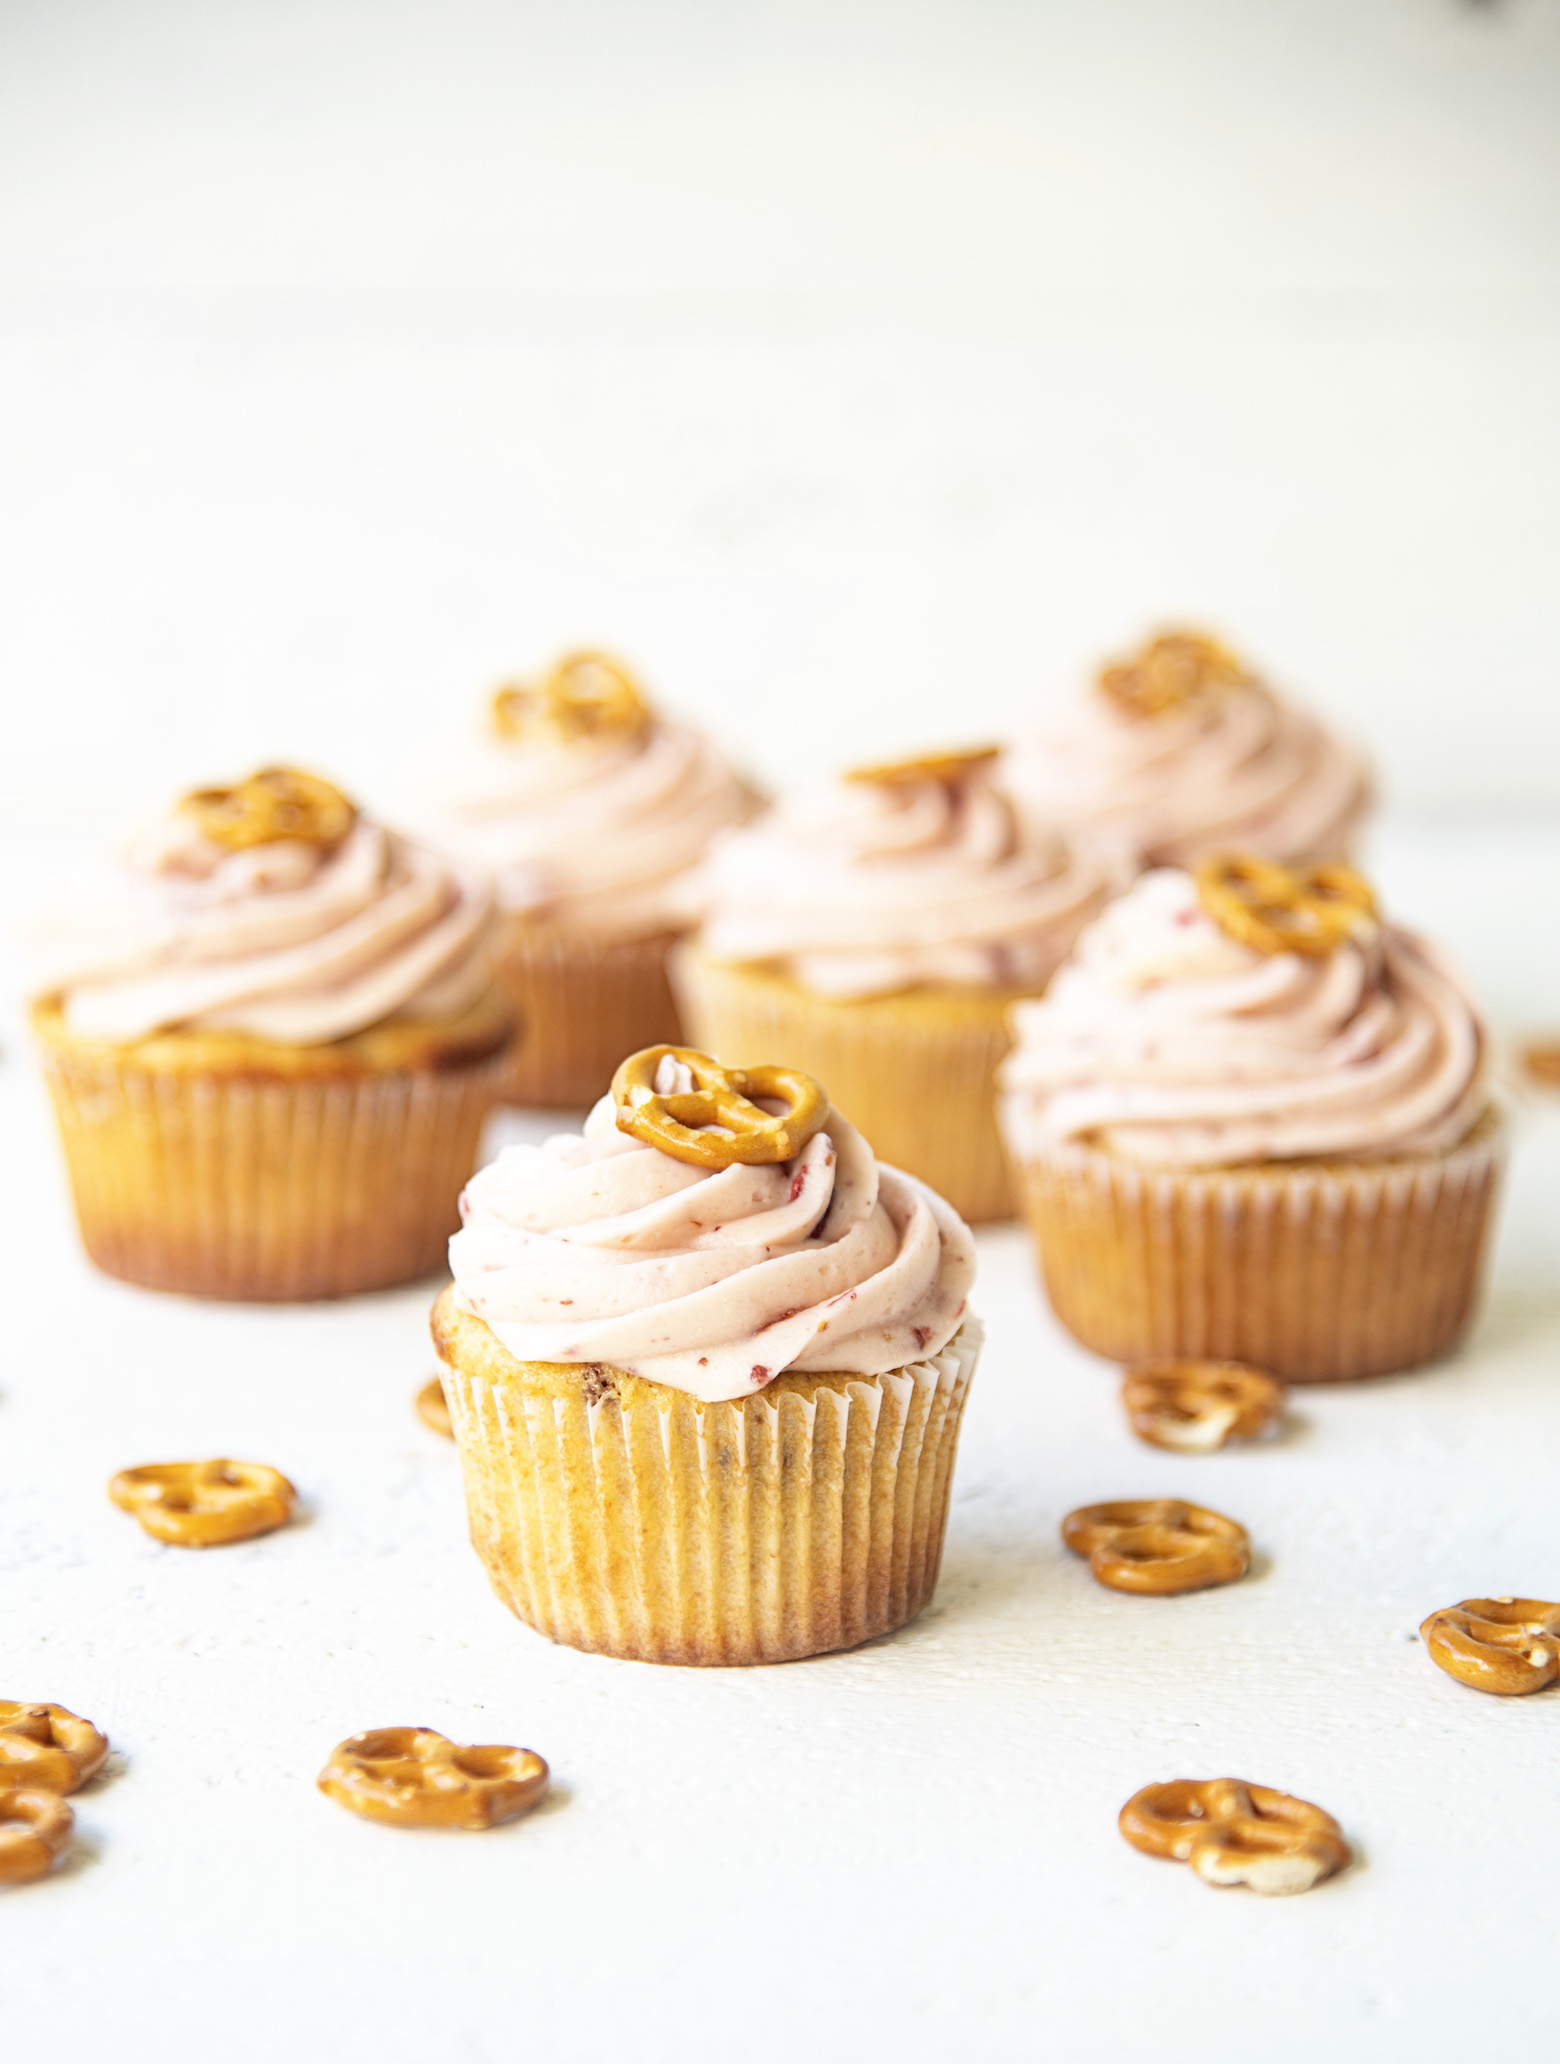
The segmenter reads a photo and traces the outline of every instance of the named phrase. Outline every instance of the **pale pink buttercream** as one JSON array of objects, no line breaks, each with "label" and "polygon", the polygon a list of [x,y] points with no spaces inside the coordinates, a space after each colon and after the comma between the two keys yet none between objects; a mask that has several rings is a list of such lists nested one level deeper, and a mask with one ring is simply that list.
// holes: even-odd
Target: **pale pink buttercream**
[{"label": "pale pink buttercream", "polygon": [[939,1352],[965,1319],[975,1263],[972,1235],[951,1208],[917,1180],[877,1163],[862,1136],[835,1112],[792,1163],[711,1171],[689,1165],[618,1131],[610,1098],[598,1102],[580,1133],[509,1148],[470,1182],[462,1200],[463,1227],[450,1246],[458,1303],[481,1319],[519,1360],[610,1365],[712,1401],[749,1395],[786,1370],[882,1374]]},{"label": "pale pink buttercream", "polygon": [[484,878],[361,817],[341,845],[328,851],[298,841],[278,841],[233,851],[207,841],[189,817],[177,813],[138,839],[89,905],[36,926],[32,952],[34,993],[61,996],[67,1029],[82,1036],[124,1042],[169,1029],[241,1032],[291,1045],[313,1045],[344,1037],[392,1017],[449,1018],[473,1003],[485,985],[491,895]]},{"label": "pale pink buttercream", "polygon": [[1015,1047],[1001,1069],[1003,1123],[1021,1155],[1070,1139],[1088,1141],[1135,1161],[1174,1166],[1225,1166],[1303,1157],[1377,1158],[1450,1148],[1468,1132],[1487,1104],[1485,1033],[1473,1008],[1428,945],[1406,932],[1365,919],[1354,937],[1326,955],[1264,954],[1234,940],[1203,910],[1194,880],[1179,869],[1147,873],[1088,929],[1043,1000],[1013,1006]]},{"label": "pale pink buttercream", "polygon": [[1344,858],[1371,797],[1366,765],[1354,750],[1308,713],[1280,698],[1259,680],[1247,678],[1192,708],[1145,715],[1130,713],[1098,688],[1076,697],[1010,751],[1004,776],[1025,809],[1079,836],[1088,836],[1140,866],[1189,865],[1220,850],[1250,851],[1292,866]]},{"label": "pale pink buttercream", "polygon": [[877,996],[923,985],[1040,988],[1113,886],[1114,872],[1095,853],[1076,851],[1060,836],[1023,823],[1006,794],[978,767],[957,780],[844,781],[797,799],[715,844],[703,875],[709,910],[702,942],[717,959],[776,964],[818,994],[841,997]]}]

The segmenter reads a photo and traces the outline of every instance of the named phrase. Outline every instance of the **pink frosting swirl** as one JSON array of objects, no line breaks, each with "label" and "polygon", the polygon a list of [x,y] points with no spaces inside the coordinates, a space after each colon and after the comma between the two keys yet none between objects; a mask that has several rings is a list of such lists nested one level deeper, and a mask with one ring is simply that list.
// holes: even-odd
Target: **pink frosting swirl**
[{"label": "pink frosting swirl", "polygon": [[1015,1047],[1001,1070],[1003,1122],[1013,1146],[1026,1155],[1068,1140],[1086,1140],[1137,1162],[1174,1166],[1225,1166],[1304,1157],[1378,1158],[1448,1149],[1468,1132],[1487,1105],[1485,1033],[1473,1008],[1429,947],[1406,932],[1367,920],[1352,939],[1327,955],[1263,954],[1229,937],[1203,910],[1195,881],[1179,869],[1147,873],[1088,929],[1044,999],[1012,1007]]},{"label": "pink frosting swirl", "polygon": [[168,1029],[240,1032],[298,1047],[337,1040],[393,1017],[439,1019],[456,1016],[478,998],[487,983],[486,949],[492,902],[485,880],[361,817],[333,850],[285,839],[233,851],[208,841],[187,816],[176,814],[138,839],[91,906],[39,924],[32,952],[34,993],[61,998],[67,1029],[81,1036],[126,1043]]},{"label": "pink frosting swirl", "polygon": [[717,959],[779,964],[811,991],[836,998],[883,995],[922,985],[1027,988],[1042,987],[1088,918],[1103,904],[1114,882],[1113,870],[1094,853],[1074,851],[1062,837],[1023,823],[1006,794],[979,767],[956,780],[843,781],[793,801],[716,844],[703,877],[709,910],[702,943]]},{"label": "pink frosting swirl", "polygon": [[690,1165],[617,1131],[613,1103],[606,1097],[592,1111],[582,1132],[509,1148],[470,1182],[462,1200],[463,1228],[450,1243],[458,1304],[481,1318],[513,1356],[528,1361],[608,1364],[711,1401],[746,1396],[786,1370],[882,1374],[941,1351],[964,1319],[975,1267],[972,1236],[951,1208],[917,1180],[876,1162],[864,1139],[837,1112],[790,1163],[712,1171]]},{"label": "pink frosting swirl", "polygon": [[1140,866],[1189,865],[1222,850],[1249,851],[1291,866],[1343,859],[1371,797],[1368,773],[1359,755],[1312,716],[1277,697],[1264,683],[1248,677],[1195,707],[1146,715],[1130,713],[1099,689],[1078,697],[1010,751],[1004,776],[1026,810],[1077,835],[1087,835]]}]

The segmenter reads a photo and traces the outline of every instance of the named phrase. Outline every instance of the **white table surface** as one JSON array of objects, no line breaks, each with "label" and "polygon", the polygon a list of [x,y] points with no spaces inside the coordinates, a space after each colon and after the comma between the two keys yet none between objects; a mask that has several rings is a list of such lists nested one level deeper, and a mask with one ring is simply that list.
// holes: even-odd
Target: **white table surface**
[{"label": "white table surface", "polygon": [[[916,1626],[856,1653],[774,1668],[703,1672],[616,1662],[549,1646],[496,1603],[465,1540],[455,1452],[413,1417],[411,1397],[430,1372],[425,1287],[326,1307],[231,1309],[145,1294],[95,1277],[76,1251],[41,1093],[14,1042],[0,1073],[9,1335],[0,1382],[0,1694],[58,1701],[99,1721],[116,1744],[110,1770],[78,1796],[78,1851],[54,1879],[5,1895],[0,2021],[7,2056],[163,2061],[195,2043],[233,2060],[1042,2058],[1111,2064],[1235,2055],[1454,2059],[1553,2043],[1560,1800],[1554,1780],[1560,1692],[1506,1702],[1469,1692],[1433,1668],[1413,1632],[1427,1610],[1475,1593],[1559,1595],[1560,1103],[1524,1102],[1492,1293],[1466,1352],[1427,1374],[1299,1395],[1293,1427],[1280,1443],[1197,1460],[1149,1452],[1128,1436],[1112,1378],[1050,1323],[1017,1230],[983,1234],[980,1297],[990,1341],[969,1405],[940,1590]],[[1315,1799],[1340,1817],[1359,1859],[1345,1876],[1297,1901],[1218,1892],[1125,1846],[1114,1816],[1143,1782],[1234,1773]],[[400,1833],[361,1822],[319,1796],[312,1780],[334,1742],[365,1727],[405,1722],[538,1748],[554,1768],[553,1797],[533,1818],[483,1836]],[[1383,840],[1381,875],[1416,880],[1513,1030],[1555,1006],[1552,944],[1530,928],[1560,881],[1560,842],[1487,832],[1420,848],[1406,832]],[[1078,1502],[1163,1492],[1198,1497],[1249,1524],[1258,1562],[1241,1585],[1175,1601],[1136,1600],[1100,1590],[1059,1545],[1057,1521]],[[302,1521],[260,1541],[199,1554],[157,1546],[103,1495],[117,1467],[219,1452],[275,1463],[302,1488]]]}]

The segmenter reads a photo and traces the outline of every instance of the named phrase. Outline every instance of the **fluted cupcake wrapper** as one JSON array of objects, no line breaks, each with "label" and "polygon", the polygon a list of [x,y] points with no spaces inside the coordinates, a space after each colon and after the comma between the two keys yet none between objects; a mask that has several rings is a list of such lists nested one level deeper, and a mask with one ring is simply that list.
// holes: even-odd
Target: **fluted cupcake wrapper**
[{"label": "fluted cupcake wrapper", "polygon": [[778,1063],[803,1069],[823,1085],[835,1106],[861,1131],[879,1159],[922,1178],[971,1223],[1010,1217],[1015,1209],[995,1116],[995,1072],[1012,1043],[1004,1020],[1012,997],[1004,991],[913,992],[897,996],[843,1000],[816,996],[785,977],[712,958],[695,948],[684,948],[674,957],[673,971],[693,1043],[733,1065]]},{"label": "fluted cupcake wrapper", "polygon": [[82,1240],[92,1260],[107,1273],[147,1287],[236,1300],[289,1301],[340,1296],[414,1280],[444,1267],[448,1238],[458,1227],[458,1194],[475,1167],[482,1121],[494,1102],[500,1064],[488,1059],[443,1069],[284,1079],[151,1069],[45,1046],[42,1059],[59,1123]]},{"label": "fluted cupcake wrapper", "polygon": [[1293,1381],[1341,1380],[1404,1370],[1432,1360],[1455,1344],[1471,1315],[1501,1161],[1503,1126],[1492,1111],[1456,1149],[1381,1162],[1272,1164],[1213,1172],[1142,1168],[1090,1146],[1073,1144],[1036,1151],[1023,1143],[1021,1116],[1008,1125],[1015,1177],[1055,1314],[1088,1349],[1117,1362],[1177,1356],[1248,1361]]},{"label": "fluted cupcake wrapper", "polygon": [[648,1661],[705,1665],[774,1662],[844,1648],[900,1627],[922,1609],[937,1582],[961,1414],[982,1335],[970,1319],[943,1353],[879,1377],[785,1375],[751,1398],[709,1405],[668,1387],[606,1372],[576,1371],[561,1389],[557,1371],[515,1362],[511,1375],[462,1366],[458,1348],[443,1377],[462,1458],[472,1539],[498,1596],[537,1631],[580,1649]]},{"label": "fluted cupcake wrapper", "polygon": [[520,1032],[503,1085],[504,1100],[522,1105],[571,1108],[587,1107],[607,1091],[616,1068],[625,1056],[648,1045],[681,1040],[680,1021],[667,974],[667,957],[677,935],[670,932],[633,940],[606,941],[509,918],[502,931],[493,977],[516,1015]]}]

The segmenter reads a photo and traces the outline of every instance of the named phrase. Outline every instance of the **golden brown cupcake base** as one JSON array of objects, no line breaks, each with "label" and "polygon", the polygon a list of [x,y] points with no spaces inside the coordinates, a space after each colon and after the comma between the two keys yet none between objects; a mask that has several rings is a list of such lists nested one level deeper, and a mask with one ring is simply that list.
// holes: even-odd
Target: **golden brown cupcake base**
[{"label": "golden brown cupcake base", "polygon": [[667,959],[679,934],[670,932],[628,941],[604,941],[510,916],[503,923],[493,975],[523,1029],[501,1088],[503,1101],[540,1107],[584,1109],[608,1091],[615,1070],[626,1054],[654,1044],[681,1041],[681,1023],[667,974]]},{"label": "golden brown cupcake base", "polygon": [[1377,1162],[1299,1162],[1208,1172],[1141,1167],[1090,1146],[1069,1145],[1015,1161],[1015,1175],[1055,1314],[1083,1345],[1115,1362],[1188,1357],[1251,1362],[1291,1382],[1343,1380],[1414,1368],[1447,1352],[1471,1316],[1500,1159],[1502,1125],[1491,1109],[1459,1146],[1445,1153]]},{"label": "golden brown cupcake base", "polygon": [[495,998],[447,1025],[389,1025],[325,1046],[290,1048],[236,1034],[168,1035],[124,1045],[73,1038],[52,1002],[34,1011],[34,1026],[60,1127],[82,1239],[92,1261],[107,1273],[149,1288],[244,1301],[289,1301],[343,1296],[414,1280],[442,1269],[460,1190],[475,1167],[482,1121],[494,1100],[511,1020]]},{"label": "golden brown cupcake base", "polygon": [[938,1357],[882,1377],[783,1374],[749,1399],[706,1405],[683,1392],[604,1367],[521,1363],[446,1290],[431,1321],[463,1465],[471,1536],[499,1598],[538,1632],[579,1649],[646,1661],[703,1665],[772,1663],[852,1646],[906,1624],[932,1596],[939,1568],[959,1423],[981,1336],[972,1320]]},{"label": "golden brown cupcake base", "polygon": [[778,1059],[813,1076],[868,1141],[878,1159],[917,1176],[941,1194],[968,1223],[1011,1217],[1015,1208],[995,1116],[995,1071],[1011,1044],[1004,1017],[1019,992],[971,989],[919,990],[889,997],[845,1000],[820,997],[781,973],[716,960],[696,948],[685,947],[674,957],[674,972],[693,1042],[731,1065],[748,1066]]}]

